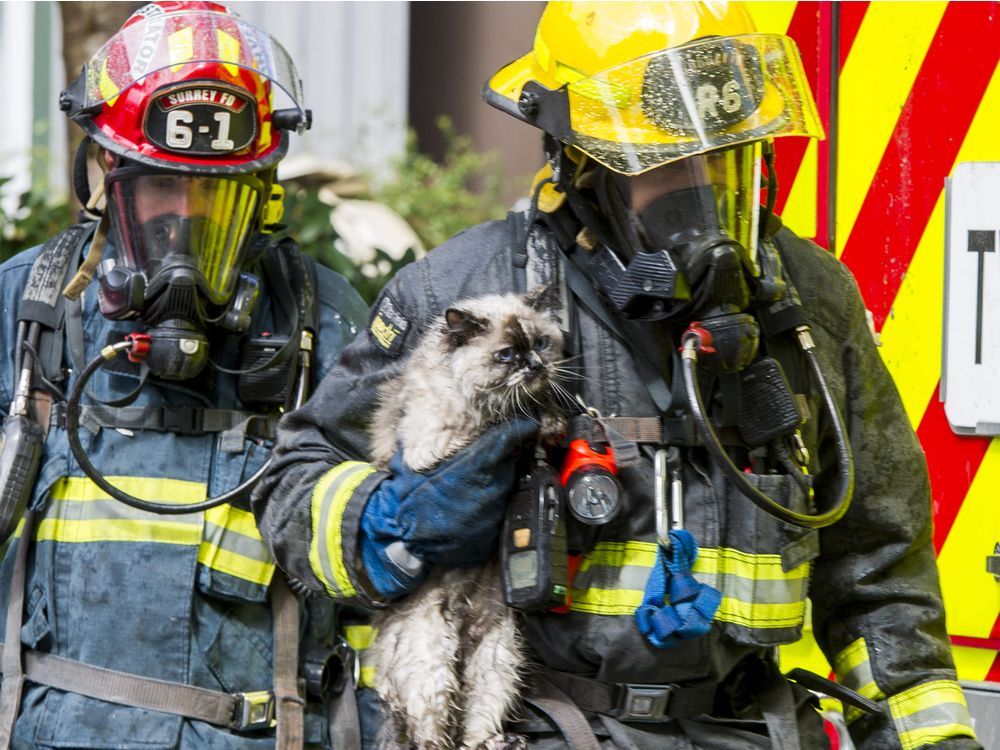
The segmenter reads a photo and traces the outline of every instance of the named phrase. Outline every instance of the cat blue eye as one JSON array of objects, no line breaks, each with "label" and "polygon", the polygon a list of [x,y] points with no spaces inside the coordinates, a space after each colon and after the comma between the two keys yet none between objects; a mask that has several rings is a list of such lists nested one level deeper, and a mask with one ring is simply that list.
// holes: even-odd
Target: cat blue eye
[{"label": "cat blue eye", "polygon": [[514,359],[515,351],[513,347],[506,347],[494,353],[494,357],[496,361],[504,363],[510,362]]},{"label": "cat blue eye", "polygon": [[536,338],[534,344],[534,349],[538,351],[543,351],[549,348],[551,342],[549,336],[541,336]]}]

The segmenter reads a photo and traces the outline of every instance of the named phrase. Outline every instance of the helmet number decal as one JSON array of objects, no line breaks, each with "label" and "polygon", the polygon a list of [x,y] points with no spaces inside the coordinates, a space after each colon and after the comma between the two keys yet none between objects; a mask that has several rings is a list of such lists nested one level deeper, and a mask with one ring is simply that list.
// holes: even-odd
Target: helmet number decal
[{"label": "helmet number decal", "polygon": [[225,156],[241,150],[252,144],[257,134],[256,107],[245,91],[213,82],[199,83],[187,82],[181,86],[168,88],[159,94],[148,108],[144,122],[144,132],[150,141],[161,148],[177,153],[201,156],[217,155]]},{"label": "helmet number decal", "polygon": [[765,84],[760,56],[753,46],[728,39],[705,41],[676,49],[652,60],[647,67],[643,84],[642,100],[644,112],[649,119],[672,135],[689,136],[705,130],[721,133],[736,126],[756,112],[763,99]]}]

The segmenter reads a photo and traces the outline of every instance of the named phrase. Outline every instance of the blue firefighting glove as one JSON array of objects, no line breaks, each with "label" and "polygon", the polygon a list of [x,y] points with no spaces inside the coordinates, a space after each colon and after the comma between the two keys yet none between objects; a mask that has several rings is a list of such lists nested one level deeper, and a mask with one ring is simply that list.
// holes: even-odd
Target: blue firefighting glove
[{"label": "blue firefighting glove", "polygon": [[368,577],[378,592],[389,599],[414,591],[426,575],[426,563],[452,567],[471,567],[482,563],[494,554],[506,504],[514,486],[516,454],[521,445],[531,439],[539,429],[536,421],[520,417],[493,428],[456,455],[424,474],[406,467],[400,450],[389,463],[390,475],[371,494],[362,514],[360,550]]}]

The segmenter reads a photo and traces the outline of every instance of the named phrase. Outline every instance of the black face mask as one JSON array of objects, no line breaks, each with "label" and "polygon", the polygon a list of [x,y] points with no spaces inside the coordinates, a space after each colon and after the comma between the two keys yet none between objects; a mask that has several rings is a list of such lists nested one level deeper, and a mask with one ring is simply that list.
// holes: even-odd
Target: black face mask
[{"label": "black face mask", "polygon": [[689,300],[680,313],[691,318],[706,318],[745,310],[751,298],[746,276],[747,250],[720,227],[713,193],[710,187],[702,186],[677,190],[657,198],[644,209],[640,217],[641,224],[652,252],[666,251],[686,281],[689,292]]}]

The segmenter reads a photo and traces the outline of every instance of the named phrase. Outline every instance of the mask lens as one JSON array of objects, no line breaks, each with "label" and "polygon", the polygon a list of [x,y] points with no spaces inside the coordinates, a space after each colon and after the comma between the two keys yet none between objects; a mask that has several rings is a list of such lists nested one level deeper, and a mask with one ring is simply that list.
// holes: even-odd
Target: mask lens
[{"label": "mask lens", "polygon": [[263,185],[257,178],[245,176],[234,178],[188,176],[142,172],[130,175],[126,167],[121,175],[109,174],[117,245],[123,265],[145,273],[152,288],[157,272],[166,267],[186,266],[195,276],[200,289],[212,303],[223,304],[233,292],[242,264],[248,239],[254,227]]},{"label": "mask lens", "polygon": [[757,143],[714,152],[703,155],[706,164],[707,182],[711,186],[720,228],[746,250],[746,254],[742,259],[753,275],[757,275],[756,254],[759,218],[761,174],[760,166],[761,144]]}]

